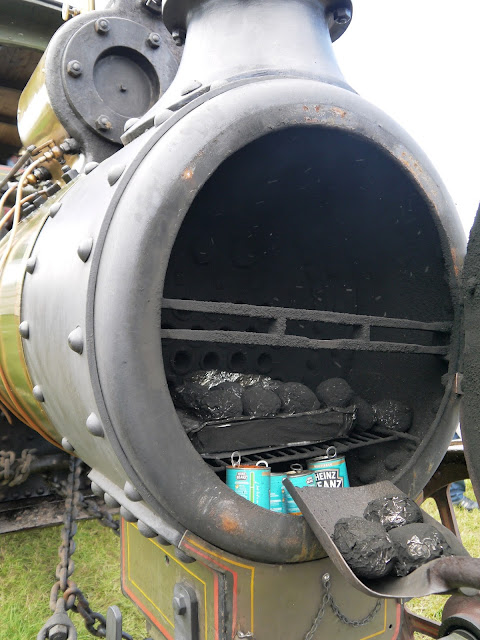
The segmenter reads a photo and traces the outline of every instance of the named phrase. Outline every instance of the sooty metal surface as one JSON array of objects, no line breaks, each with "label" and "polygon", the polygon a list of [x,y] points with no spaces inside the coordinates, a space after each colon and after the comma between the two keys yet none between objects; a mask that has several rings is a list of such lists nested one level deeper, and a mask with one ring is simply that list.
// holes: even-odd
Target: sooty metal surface
[{"label": "sooty metal surface", "polygon": [[455,556],[441,558],[428,562],[403,578],[387,577],[382,579],[361,581],[352,571],[345,561],[331,538],[336,522],[341,518],[353,516],[362,516],[367,504],[375,499],[390,495],[406,495],[390,482],[382,482],[362,487],[343,489],[315,488],[297,488],[287,479],[284,484],[301,510],[305,518],[338,570],[347,581],[362,592],[373,597],[419,597],[435,593],[446,593],[461,587],[480,588],[480,559],[472,559],[455,535],[423,511],[424,522],[433,526],[446,538]]},{"label": "sooty metal surface", "polygon": [[[189,300],[163,299],[162,304],[164,309],[200,313],[207,321],[223,323],[222,315],[233,316],[247,320],[261,319],[266,321],[261,328],[251,327],[246,331],[236,331],[232,329],[163,329],[162,337],[168,339],[236,344],[295,347],[314,349],[344,349],[368,351],[418,353],[444,355],[448,354],[448,346],[410,343],[409,340],[431,340],[433,334],[448,335],[452,327],[450,322],[423,322],[399,318],[376,317],[307,309],[299,309]],[[322,324],[335,325],[345,328],[345,333],[351,333],[350,337],[338,338],[328,336],[324,338],[314,338],[304,335],[306,327],[301,321],[311,325],[312,330],[321,334]],[[380,339],[374,330],[379,328],[398,329],[395,340],[388,341]],[[410,335],[408,331],[417,332]]]},{"label": "sooty metal surface", "polygon": [[[444,395],[453,328],[453,310],[438,233],[426,199],[406,173],[376,146],[347,132],[322,129],[311,131],[294,127],[262,137],[231,155],[204,185],[188,211],[171,252],[161,305],[161,328],[165,373],[173,388],[193,371],[211,369],[264,374],[281,381],[300,381],[313,391],[322,380],[338,377],[345,379],[359,396],[371,404],[387,399],[396,399],[412,409],[413,421],[409,434],[418,440],[372,437],[371,447],[356,448],[347,461],[354,485],[395,478],[430,430]],[[296,459],[308,457],[297,450]]]}]

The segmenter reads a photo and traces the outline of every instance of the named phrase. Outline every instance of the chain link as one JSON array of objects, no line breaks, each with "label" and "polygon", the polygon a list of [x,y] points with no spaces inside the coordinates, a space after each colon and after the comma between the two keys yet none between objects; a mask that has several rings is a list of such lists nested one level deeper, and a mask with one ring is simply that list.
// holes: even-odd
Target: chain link
[{"label": "chain link", "polygon": [[[112,516],[106,505],[99,505],[97,500],[85,497],[79,489],[78,494],[78,505],[90,515],[99,521],[101,525],[111,529],[118,537],[120,534],[120,528],[119,521]],[[57,482],[49,478],[48,482],[59,495],[65,499],[67,492],[67,486],[65,482]]]},{"label": "chain link", "polygon": [[372,610],[363,618],[359,620],[354,620],[350,619],[344,614],[340,610],[334,600],[330,590],[330,575],[326,572],[322,577],[322,583],[324,588],[324,592],[322,597],[322,601],[311,627],[303,640],[313,640],[319,624],[323,618],[326,612],[327,606],[330,606],[334,614],[343,624],[354,627],[364,626],[373,620],[381,608],[381,600],[377,599],[376,603]]},{"label": "chain link", "polygon": [[[86,597],[76,584],[70,579],[74,571],[75,567],[72,557],[75,551],[74,535],[77,529],[76,521],[79,505],[84,506],[84,499],[79,489],[82,464],[80,460],[72,457],[70,461],[70,469],[65,488],[65,511],[63,519],[64,523],[61,534],[62,541],[59,550],[60,561],[56,568],[56,581],[51,590],[50,597],[50,608],[55,612],[39,633],[38,638],[42,640],[48,638],[51,629],[57,622],[59,611],[65,616],[71,628],[73,624],[65,614],[70,610],[81,615],[90,634],[96,637],[106,637],[106,620],[103,615],[92,610]],[[126,640],[133,640],[129,634],[122,631],[122,637]],[[74,635],[68,637],[76,638],[76,631]],[[65,633],[69,630],[65,629]]]},{"label": "chain link", "polygon": [[35,458],[36,449],[24,449],[18,458],[14,451],[10,451],[0,450],[0,485],[6,485],[13,487],[25,482],[30,474],[32,462]]}]

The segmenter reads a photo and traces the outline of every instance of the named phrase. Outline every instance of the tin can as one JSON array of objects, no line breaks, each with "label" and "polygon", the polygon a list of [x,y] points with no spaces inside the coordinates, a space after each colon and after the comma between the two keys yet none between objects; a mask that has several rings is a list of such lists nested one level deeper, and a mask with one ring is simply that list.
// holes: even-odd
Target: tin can
[{"label": "tin can", "polygon": [[345,459],[345,456],[337,456],[335,447],[332,446],[327,449],[326,456],[318,457],[308,461],[308,469],[314,472],[316,487],[339,488],[350,487]]},{"label": "tin can", "polygon": [[[299,487],[315,486],[315,479],[314,474],[310,471],[304,471],[302,466],[299,464],[292,464],[290,472],[287,472],[286,476],[291,481],[294,486]],[[299,508],[286,488],[284,487],[286,502],[287,513],[300,516],[301,512]]]},{"label": "tin can", "polygon": [[266,509],[270,509],[270,469],[265,461],[259,461],[255,466],[251,465],[241,465],[241,457],[239,452],[234,452],[231,457],[232,465],[226,468],[226,485],[239,495],[253,503]]},{"label": "tin can", "polygon": [[287,477],[285,473],[271,473],[270,480],[270,510],[276,512],[283,513],[287,513],[286,502],[286,491],[282,483],[284,478]]}]

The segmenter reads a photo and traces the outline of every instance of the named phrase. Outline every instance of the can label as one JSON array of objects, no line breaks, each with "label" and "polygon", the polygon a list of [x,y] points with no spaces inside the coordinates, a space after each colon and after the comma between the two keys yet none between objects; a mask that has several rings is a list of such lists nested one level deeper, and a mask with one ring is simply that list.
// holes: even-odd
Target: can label
[{"label": "can label", "polygon": [[266,509],[270,509],[270,469],[265,461],[259,461],[256,466],[241,465],[241,459],[237,451],[232,454],[232,466],[226,469],[226,485],[239,495],[253,503]]},{"label": "can label", "polygon": [[328,457],[316,458],[308,461],[308,469],[314,472],[316,487],[337,488],[350,487],[345,459],[342,455],[339,457]]},{"label": "can label", "polygon": [[[286,476],[292,483],[296,487],[315,487],[315,479],[314,474],[310,471],[304,472],[300,464],[298,465],[299,469],[296,469],[297,465],[292,465],[293,471],[287,472]],[[286,500],[287,513],[295,515],[302,515],[302,514],[298,506],[295,502],[286,488],[284,488]]]},{"label": "can label", "polygon": [[286,491],[282,483],[286,475],[282,473],[273,473],[270,477],[270,510],[279,513],[287,513],[286,501],[286,497],[285,495]]}]

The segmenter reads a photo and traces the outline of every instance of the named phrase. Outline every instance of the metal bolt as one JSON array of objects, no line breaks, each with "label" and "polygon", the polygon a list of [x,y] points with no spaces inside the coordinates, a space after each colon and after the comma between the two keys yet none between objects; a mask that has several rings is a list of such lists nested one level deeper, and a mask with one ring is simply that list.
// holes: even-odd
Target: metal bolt
[{"label": "metal bolt", "polygon": [[172,603],[173,609],[176,615],[180,615],[181,616],[186,614],[187,608],[185,600],[183,596],[174,596]]},{"label": "metal bolt", "polygon": [[150,33],[147,39],[147,43],[151,48],[155,49],[159,47],[161,42],[161,39],[159,34],[155,32],[151,32],[153,33]]},{"label": "metal bolt", "polygon": [[351,21],[352,17],[352,13],[350,8],[346,7],[341,7],[334,10],[333,15],[334,21],[338,24],[343,25],[347,24]]},{"label": "metal bolt", "polygon": [[75,78],[79,77],[82,73],[82,67],[81,63],[77,60],[72,60],[67,63],[67,72],[70,76]]},{"label": "metal bolt", "polygon": [[68,636],[68,629],[66,625],[58,624],[50,628],[48,635],[49,640],[66,640]]},{"label": "metal bolt", "polygon": [[111,129],[112,128],[112,124],[108,118],[108,117],[104,115],[100,115],[95,122],[95,124],[96,128],[100,131],[107,131]]},{"label": "metal bolt", "polygon": [[181,46],[185,43],[186,33],[184,29],[174,29],[172,32],[172,37],[174,41],[177,46]]},{"label": "metal bolt", "polygon": [[96,32],[101,35],[105,35],[110,29],[110,24],[108,20],[104,18],[99,18],[101,19],[96,20],[94,27]]}]

